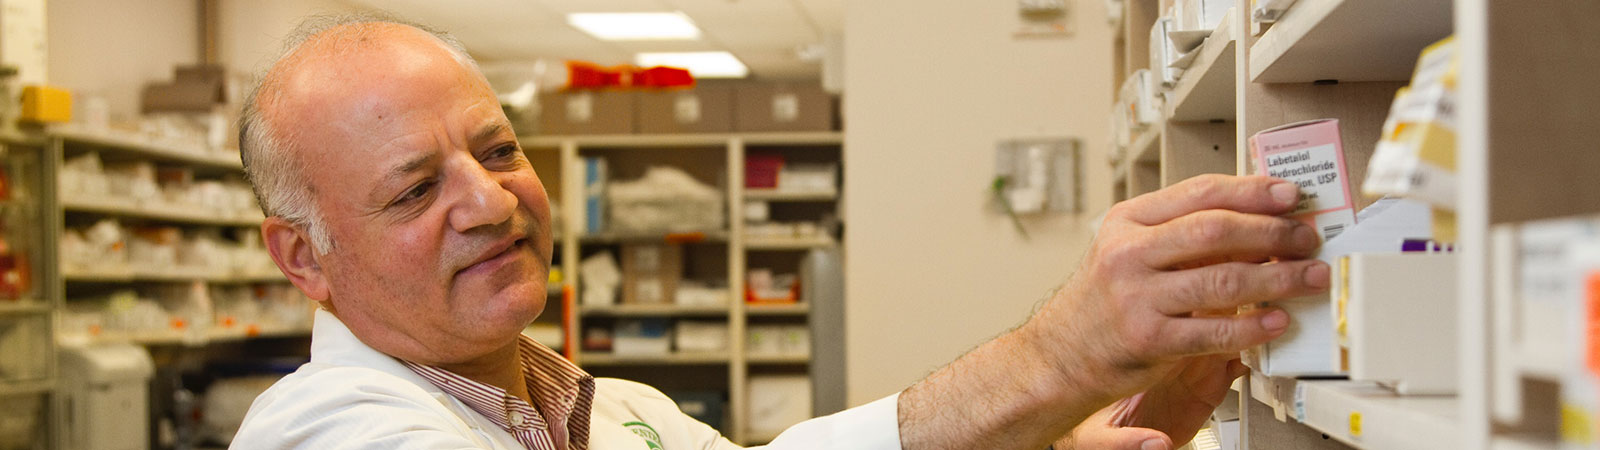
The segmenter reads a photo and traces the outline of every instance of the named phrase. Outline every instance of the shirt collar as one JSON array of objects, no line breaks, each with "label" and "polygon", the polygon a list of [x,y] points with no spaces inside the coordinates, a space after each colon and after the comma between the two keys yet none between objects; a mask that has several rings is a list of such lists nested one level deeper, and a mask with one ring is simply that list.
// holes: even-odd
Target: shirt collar
[{"label": "shirt collar", "polygon": [[505,389],[472,380],[443,369],[401,360],[402,364],[446,393],[461,401],[508,432],[529,428],[548,433],[547,417],[564,417],[569,441],[581,445],[587,443],[590,410],[595,390],[593,377],[554,351],[525,336],[518,334],[518,353],[528,392],[536,405],[531,405],[507,393]]}]

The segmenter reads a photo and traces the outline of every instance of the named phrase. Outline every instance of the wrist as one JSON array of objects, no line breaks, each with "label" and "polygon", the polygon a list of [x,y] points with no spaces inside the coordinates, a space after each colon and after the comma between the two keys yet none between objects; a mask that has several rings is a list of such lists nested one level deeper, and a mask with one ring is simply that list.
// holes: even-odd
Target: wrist
[{"label": "wrist", "polygon": [[[1037,380],[1047,380],[1044,384],[1050,386],[1049,396],[1060,404],[1082,404],[1095,405],[1092,410],[1109,403],[1123,396],[1117,386],[1118,372],[1108,356],[1110,349],[1096,348],[1095,343],[1101,343],[1103,336],[1098,339],[1085,333],[1077,322],[1059,316],[1068,313],[1050,304],[1009,336],[1028,361],[1035,363],[1031,369]],[[1064,288],[1052,299],[1051,303],[1064,303],[1072,300]]]}]

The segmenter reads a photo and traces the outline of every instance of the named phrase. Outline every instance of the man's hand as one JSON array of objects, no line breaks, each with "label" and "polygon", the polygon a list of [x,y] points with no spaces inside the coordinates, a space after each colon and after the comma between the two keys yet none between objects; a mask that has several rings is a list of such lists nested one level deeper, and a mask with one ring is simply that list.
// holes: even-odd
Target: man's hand
[{"label": "man's hand", "polygon": [[[1042,357],[1057,364],[1063,386],[1095,397],[1097,405],[1133,394],[1171,374],[1178,361],[1187,356],[1237,352],[1282,335],[1290,318],[1280,309],[1266,307],[1247,314],[1217,315],[1204,313],[1320,292],[1328,286],[1328,266],[1309,259],[1321,243],[1312,227],[1278,216],[1292,210],[1298,199],[1297,185],[1268,177],[1235,177],[1207,175],[1118,204],[1110,211],[1087,258],[1069,283],[1019,331],[1038,347]],[[1271,258],[1281,258],[1278,262],[1256,263]]]},{"label": "man's hand", "polygon": [[[1280,336],[1288,326],[1289,316],[1277,308],[1261,308],[1247,314],[1231,314],[1237,307],[1322,292],[1328,285],[1328,266],[1310,259],[1321,242],[1311,227],[1278,216],[1292,211],[1298,200],[1298,187],[1273,178],[1205,175],[1117,204],[1108,214],[1088,255],[1073,276],[1024,326],[983,345],[900,394],[899,415],[902,443],[906,449],[952,448],[1043,449],[1109,403],[1147,389],[1174,372],[1187,357],[1238,352]],[[1174,429],[1190,427],[1178,422],[1158,426]]]},{"label": "man's hand", "polygon": [[1233,355],[1209,355],[1187,358],[1160,383],[1138,396],[1114,403],[1082,422],[1066,437],[1056,443],[1055,450],[1123,449],[1168,450],[1182,446],[1195,436],[1211,414],[1224,400],[1233,380],[1247,373],[1248,369]]}]

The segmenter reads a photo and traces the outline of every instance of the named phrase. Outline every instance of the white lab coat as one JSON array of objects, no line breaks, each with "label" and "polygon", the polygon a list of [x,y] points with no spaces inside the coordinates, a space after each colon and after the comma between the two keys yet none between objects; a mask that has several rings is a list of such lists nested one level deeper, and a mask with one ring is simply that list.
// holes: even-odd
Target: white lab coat
[{"label": "white lab coat", "polygon": [[[455,398],[448,395],[395,360],[363,344],[332,314],[318,309],[314,322],[311,361],[273,385],[255,400],[230,448],[258,449],[523,449],[514,437]],[[589,449],[598,450],[723,450],[739,448],[710,427],[682,413],[671,399],[647,385],[616,379],[597,379],[591,417]],[[762,449],[899,450],[896,394],[860,407],[795,425]],[[654,433],[653,441],[642,436]]]}]

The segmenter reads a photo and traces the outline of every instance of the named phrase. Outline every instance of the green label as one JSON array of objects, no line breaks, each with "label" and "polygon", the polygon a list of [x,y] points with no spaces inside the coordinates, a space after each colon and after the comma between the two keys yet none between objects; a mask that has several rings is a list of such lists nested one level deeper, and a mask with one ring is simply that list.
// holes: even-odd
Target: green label
[{"label": "green label", "polygon": [[629,429],[630,431],[644,439],[651,450],[664,450],[659,433],[650,426],[642,422],[625,422],[623,426]]}]

